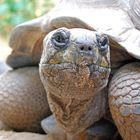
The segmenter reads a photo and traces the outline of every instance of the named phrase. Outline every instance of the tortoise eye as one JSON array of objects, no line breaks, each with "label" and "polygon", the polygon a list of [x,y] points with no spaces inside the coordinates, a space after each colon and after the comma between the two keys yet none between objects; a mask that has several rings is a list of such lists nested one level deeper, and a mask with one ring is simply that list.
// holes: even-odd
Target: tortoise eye
[{"label": "tortoise eye", "polygon": [[55,41],[57,41],[59,43],[65,43],[65,40],[63,36],[59,33],[58,32],[55,36]]},{"label": "tortoise eye", "polygon": [[109,40],[108,42],[108,37],[105,35],[104,34],[100,35],[96,34],[97,42],[99,50],[101,53],[106,51],[108,47],[109,43],[108,44]]},{"label": "tortoise eye", "polygon": [[59,50],[63,50],[64,49],[67,47],[68,47],[70,35],[70,31],[69,33],[68,29],[58,29],[52,36],[51,40],[53,45],[55,49]]}]

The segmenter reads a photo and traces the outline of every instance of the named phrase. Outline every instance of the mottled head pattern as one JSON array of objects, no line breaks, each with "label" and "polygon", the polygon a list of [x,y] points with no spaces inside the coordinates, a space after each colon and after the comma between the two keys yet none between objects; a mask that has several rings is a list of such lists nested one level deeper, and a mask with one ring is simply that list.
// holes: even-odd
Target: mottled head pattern
[{"label": "mottled head pattern", "polygon": [[[44,40],[44,47],[42,56],[40,64],[40,73],[43,84],[47,92],[49,104],[52,111],[55,115],[57,120],[64,129],[68,132],[74,133],[73,131],[77,132],[81,131],[87,127],[92,123],[94,119],[93,114],[96,114],[96,119],[99,119],[105,108],[100,106],[105,106],[105,101],[103,104],[103,99],[99,99],[103,97],[97,97],[99,92],[107,85],[110,72],[110,54],[107,36],[96,32],[78,28],[74,29],[61,28],[56,30],[49,33]],[[91,113],[91,103],[95,107],[96,113]],[[101,109],[96,109],[99,107]],[[98,103],[95,101],[98,100]]]},{"label": "mottled head pattern", "polygon": [[45,87],[47,87],[47,91],[50,92],[56,96],[68,98],[88,98],[92,96],[97,92],[102,89],[107,85],[108,79],[110,72],[110,55],[108,42],[108,38],[104,35],[100,35],[95,32],[83,29],[71,29],[61,28],[52,32],[45,38],[44,43],[44,48],[42,58],[40,63],[42,74],[46,82]]}]

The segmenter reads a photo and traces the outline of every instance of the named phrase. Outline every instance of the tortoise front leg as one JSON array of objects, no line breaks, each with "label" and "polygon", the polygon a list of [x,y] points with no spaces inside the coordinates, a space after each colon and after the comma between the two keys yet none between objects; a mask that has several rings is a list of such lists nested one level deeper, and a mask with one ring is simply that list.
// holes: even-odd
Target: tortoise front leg
[{"label": "tortoise front leg", "polygon": [[115,133],[116,131],[116,127],[110,121],[103,119],[102,119],[94,124],[90,127],[82,132],[78,134],[69,134],[57,125],[55,117],[52,115],[46,118],[47,119],[42,120],[41,125],[44,130],[48,135],[47,135],[49,140],[80,140],[121,140],[118,137],[114,138]]},{"label": "tortoise front leg", "polygon": [[121,135],[124,140],[139,140],[140,138],[140,63],[131,63],[133,64],[129,64],[121,68],[114,76],[110,84],[109,93],[109,104],[112,115],[113,118]]}]

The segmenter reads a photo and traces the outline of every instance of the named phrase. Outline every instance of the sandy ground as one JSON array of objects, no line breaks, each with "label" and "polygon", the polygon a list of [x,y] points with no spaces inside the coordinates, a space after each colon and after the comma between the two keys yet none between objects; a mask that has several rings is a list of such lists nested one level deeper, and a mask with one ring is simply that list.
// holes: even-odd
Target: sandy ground
[{"label": "sandy ground", "polygon": [[53,135],[49,134],[48,135],[44,134],[43,136],[43,134],[39,134],[26,132],[20,132],[6,131],[0,131],[0,140],[66,140],[65,137],[61,137],[60,139],[60,135],[58,136]]},{"label": "sandy ground", "polygon": [[49,138],[47,135],[36,134],[34,133],[23,132],[19,132],[19,133],[11,131],[0,131],[0,140],[52,140],[50,139]]},{"label": "sandy ground", "polygon": [[[61,137],[61,139],[59,135],[58,137],[54,135],[48,135],[50,134],[46,135],[38,134],[34,133],[24,132],[20,132],[6,131],[0,131],[0,140],[66,140],[65,137]],[[72,140],[74,140],[73,138]]]}]

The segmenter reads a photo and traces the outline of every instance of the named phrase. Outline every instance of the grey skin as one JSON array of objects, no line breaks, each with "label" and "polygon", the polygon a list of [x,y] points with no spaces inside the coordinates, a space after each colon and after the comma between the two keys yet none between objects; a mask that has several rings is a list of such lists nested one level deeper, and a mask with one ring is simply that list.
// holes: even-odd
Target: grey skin
[{"label": "grey skin", "polygon": [[[48,105],[45,91],[39,77],[37,67],[24,67],[26,68],[21,68],[14,70],[9,71],[0,76],[0,101],[1,99],[0,106],[1,111],[0,118],[2,122],[11,128],[17,131],[23,131],[42,132],[40,122],[46,117],[50,115],[50,113]],[[81,80],[86,78],[88,81],[88,75],[92,74],[93,69],[92,65],[93,61],[101,63],[103,57],[99,55],[100,58],[96,58],[98,54],[98,50],[97,46],[94,48],[94,45],[97,45],[97,42],[96,38],[100,39],[100,35],[95,36],[94,32],[82,29],[69,30],[65,28],[57,31],[50,33],[49,38],[51,44],[53,40],[51,36],[54,32],[58,33],[62,30],[65,36],[66,31],[68,35],[68,46],[71,45],[69,52],[73,48],[83,49],[84,45],[87,44],[87,50],[93,49],[91,55],[92,57],[88,57],[88,56],[79,58],[78,53],[68,57],[68,51],[65,55],[65,59],[69,61],[73,60],[75,62],[74,57],[76,57],[77,65],[81,64],[80,65],[79,74],[76,69],[77,69],[74,65],[75,69],[72,69],[78,74],[75,83],[77,80],[81,83],[76,83],[81,85],[81,90],[84,90],[82,86],[85,84]],[[102,77],[104,80],[100,81],[96,75],[100,72],[98,72],[91,76],[93,77],[95,74],[97,81],[94,85],[98,85],[98,86],[102,87],[106,86],[108,77],[105,77],[109,75],[110,67],[101,69],[101,75],[104,70]],[[99,120],[105,112],[107,107],[107,103],[106,99],[108,94],[101,94],[96,98],[102,98],[98,101],[101,105],[101,110],[102,114],[98,113],[99,118],[94,117],[94,122],[95,121]],[[81,128],[77,124],[76,129],[72,127],[74,133],[80,128],[78,132],[82,130],[89,126],[89,124],[81,126]],[[93,88],[93,82],[92,78],[89,83],[86,80],[88,86],[86,92],[88,92],[88,87],[93,90],[99,90]],[[87,100],[92,97],[92,92],[91,90],[89,96],[83,94],[82,100]],[[91,62],[90,70],[84,66]],[[93,121],[90,117],[89,123],[91,124]],[[107,57],[108,66],[109,64],[109,57]],[[86,77],[84,77],[84,72],[87,72]],[[97,53],[97,54],[93,55],[93,50]],[[51,63],[55,63],[55,60],[51,60]],[[69,39],[70,35],[73,38],[73,40]],[[79,92],[78,85],[77,86],[77,93]],[[81,93],[80,92],[77,96],[78,99]],[[108,41],[105,35],[105,40],[102,41]],[[109,55],[108,50],[105,55]],[[94,69],[98,69],[97,65]],[[96,111],[100,107],[97,106]],[[72,89],[69,90],[69,95]],[[87,104],[90,108],[90,103]],[[54,55],[52,50],[52,57]],[[81,101],[79,98],[78,100],[80,103]],[[49,52],[48,57],[51,55]],[[106,49],[109,49],[108,45]],[[69,70],[71,70],[71,66],[70,66]],[[76,50],[74,49],[73,54]],[[75,118],[77,116],[72,116]],[[103,37],[102,39],[104,39],[104,35]],[[102,131],[101,134],[102,137]],[[84,49],[83,51],[84,54]],[[61,56],[60,59],[61,61]],[[88,113],[87,116],[88,118]]]},{"label": "grey skin", "polygon": [[[45,114],[42,118],[49,116],[47,102],[46,100],[46,107],[42,102],[45,96],[45,90],[47,94],[50,108],[55,116],[59,127],[65,131],[72,134],[76,134],[81,132],[93,123],[105,115],[108,105],[107,93],[109,96],[109,105],[112,117],[120,133],[124,140],[139,139],[139,123],[140,119],[139,114],[139,95],[140,63],[129,63],[137,60],[129,55],[124,49],[115,47],[111,39],[110,44],[110,49],[109,51],[108,40],[105,35],[96,34],[96,32],[82,29],[70,29],[62,28],[49,33],[45,38],[43,52],[40,64],[40,74],[44,86],[42,98],[38,98],[38,92],[43,88],[38,86],[41,81],[38,81],[39,77],[37,71],[30,83],[30,77],[33,77],[33,69],[28,68],[14,70],[0,77],[0,99],[2,99],[0,103],[0,119],[5,123],[10,126],[11,114],[13,119],[11,127],[17,130],[28,131],[27,127],[31,128],[30,131],[35,131],[32,126],[36,126],[42,119],[40,118],[34,121],[30,124],[31,120],[33,119],[42,112],[42,108],[38,112],[36,110],[33,104],[35,99],[36,103],[42,104],[43,109],[47,107]],[[29,93],[26,89],[26,87],[34,87],[34,81],[38,82],[35,87],[37,87],[37,91],[29,90]],[[29,107],[32,108],[29,110],[37,113],[33,115],[28,115]],[[106,51],[102,54],[100,54],[99,47],[101,50],[102,46]],[[20,106],[19,110],[13,112],[13,109],[16,109],[14,105]],[[19,114],[23,116],[30,119],[20,119]],[[18,128],[17,117],[19,120],[21,128]],[[18,76],[13,77],[12,75],[18,72]],[[70,91],[64,93],[64,89]],[[20,96],[19,92],[23,92],[22,96]],[[32,98],[28,98],[30,92]],[[23,87],[23,80],[26,85]],[[29,75],[26,75],[26,71],[28,71]],[[90,94],[85,94],[87,90]],[[101,66],[106,69],[100,69]],[[6,75],[9,79],[6,81]],[[91,119],[91,115],[93,115],[93,120]],[[57,34],[61,36],[57,38]],[[29,86],[31,82],[33,86]],[[76,90],[78,94],[74,94]],[[10,109],[6,109],[8,105]],[[127,64],[126,67],[122,65]],[[57,88],[54,86],[58,84]],[[10,73],[12,77],[9,77]],[[13,86],[15,90],[13,92]],[[75,98],[72,101],[71,98]],[[94,103],[96,105],[92,107]],[[26,111],[22,110],[26,108]],[[9,95],[14,95],[13,97]],[[3,113],[6,112],[6,115]],[[66,119],[71,118],[73,119]]]},{"label": "grey skin", "polygon": [[[139,123],[140,119],[139,114],[140,77],[140,62],[133,62],[137,60],[121,49],[116,48],[111,46],[109,51],[108,39],[103,35],[99,35],[95,32],[82,29],[58,29],[47,36],[44,41],[44,46],[43,53],[41,58],[40,67],[40,75],[44,86],[47,92],[48,101],[50,105],[50,108],[54,115],[59,126],[63,129],[70,134],[77,134],[81,132],[93,123],[105,115],[107,104],[107,94],[108,92],[110,110],[114,121],[123,139],[126,140],[139,139],[139,130],[140,126]],[[126,65],[122,67],[125,63]],[[112,71],[110,72],[110,67]]]},{"label": "grey skin", "polygon": [[[43,86],[36,86],[38,90],[35,93],[33,89],[28,91],[26,88],[35,87],[30,83],[30,79],[31,74],[26,74],[27,69],[31,66],[34,66],[39,64],[42,51],[42,43],[45,36],[50,32],[61,27],[74,28],[84,28],[84,29],[100,31],[108,35],[110,40],[110,49],[111,73],[109,79],[108,85],[106,89],[108,95],[110,111],[111,111],[112,117],[123,139],[128,140],[134,140],[140,139],[140,111],[139,102],[140,94],[139,81],[140,77],[139,73],[139,63],[138,59],[140,59],[140,47],[139,14],[139,1],[134,0],[130,0],[131,4],[127,3],[128,7],[123,4],[123,0],[89,0],[87,3],[87,0],[62,0],[54,9],[47,14],[43,16],[28,22],[19,25],[12,31],[10,40],[9,44],[12,49],[12,53],[8,56],[7,62],[11,67],[20,69],[11,71],[4,75],[1,75],[0,80],[0,96],[2,109],[0,105],[1,114],[0,119],[8,125],[17,130],[24,131],[30,130],[36,132],[37,127],[31,127],[35,124],[39,124],[42,118],[49,115],[46,110],[44,115],[34,121],[35,116],[42,114],[42,108],[38,111],[36,111],[36,106],[34,106],[34,98],[38,103],[38,92],[41,91]],[[14,103],[20,105],[20,109],[14,113],[11,113],[13,109],[15,109]],[[38,81],[38,83],[42,83],[40,82],[38,71],[35,76],[33,81]],[[39,100],[40,104],[45,97],[45,90],[43,89],[44,93],[42,98]],[[24,104],[21,104],[21,102],[17,102],[17,98],[24,100]],[[18,73],[18,76],[13,77],[8,76]],[[21,125],[18,126],[17,119],[19,119]],[[29,98],[26,99],[30,93],[32,98]],[[22,82],[23,83],[28,83],[28,85],[23,86]],[[9,77],[11,79],[6,80],[5,76]],[[35,115],[28,115],[28,112],[30,112]],[[24,117],[20,120],[19,114]],[[28,67],[23,70],[22,71],[21,67]],[[29,69],[30,73],[32,73],[33,69]],[[130,63],[135,61],[138,61],[138,63]],[[19,85],[12,83],[20,83],[20,87]],[[6,112],[5,116],[2,111]],[[6,106],[10,106],[9,110]],[[25,107],[27,113],[24,112]],[[11,126],[9,122],[13,122]],[[22,73],[24,76],[20,77]],[[13,121],[10,119],[13,118]],[[38,70],[35,68],[37,72]]]},{"label": "grey skin", "polygon": [[79,133],[83,131],[92,124],[100,119],[105,114],[107,105],[107,94],[102,90],[107,86],[108,80],[110,73],[110,57],[108,39],[105,35],[100,35],[95,32],[83,29],[70,29],[62,28],[51,32],[48,34],[44,41],[44,47],[41,59],[40,66],[40,76],[45,89],[47,93],[48,100],[51,110],[55,116],[57,123],[67,132],[73,134]]}]

